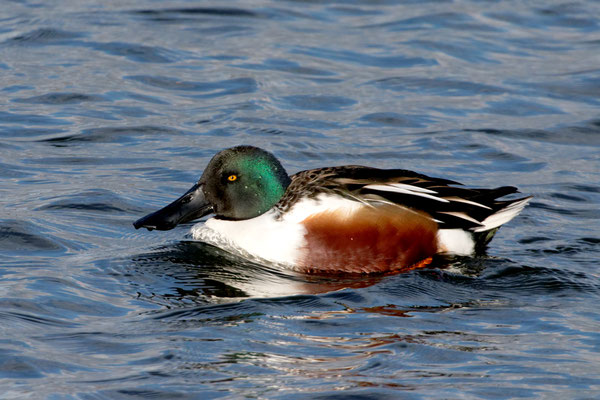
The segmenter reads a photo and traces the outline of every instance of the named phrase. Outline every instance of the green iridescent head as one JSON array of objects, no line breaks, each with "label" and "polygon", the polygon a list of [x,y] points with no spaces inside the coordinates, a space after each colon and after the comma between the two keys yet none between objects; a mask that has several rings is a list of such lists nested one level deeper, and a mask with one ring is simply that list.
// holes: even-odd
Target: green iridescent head
[{"label": "green iridescent head", "polygon": [[280,162],[270,153],[254,146],[239,146],[221,151],[212,158],[199,181],[202,186],[205,198],[212,206],[214,212],[218,218],[237,220],[253,218],[266,212],[279,201],[290,183],[290,179]]},{"label": "green iridescent head", "polygon": [[212,158],[199,181],[179,198],[161,209],[145,216],[134,222],[135,229],[144,227],[150,230],[167,230],[172,229],[179,224],[191,221],[212,213],[216,214],[217,219],[242,220],[256,217],[268,211],[282,198],[291,180],[278,160],[271,154],[259,148],[248,146],[239,146],[221,151]]}]

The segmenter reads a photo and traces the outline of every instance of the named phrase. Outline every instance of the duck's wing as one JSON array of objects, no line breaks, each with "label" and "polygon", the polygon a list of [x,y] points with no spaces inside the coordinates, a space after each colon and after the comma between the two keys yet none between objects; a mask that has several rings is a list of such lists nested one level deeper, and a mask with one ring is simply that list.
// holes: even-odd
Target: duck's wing
[{"label": "duck's wing", "polygon": [[531,197],[527,197],[511,200],[496,200],[501,197],[518,192],[517,187],[505,186],[492,189],[466,188],[459,183],[445,179],[431,177],[408,170],[396,169],[381,169],[359,166],[340,166],[302,171],[292,176],[292,181],[280,205],[282,209],[288,208],[300,198],[317,196],[322,193],[334,194],[375,206],[379,203],[393,204],[427,213],[438,223],[440,229],[462,229],[476,233],[490,231],[509,221],[523,209]]}]

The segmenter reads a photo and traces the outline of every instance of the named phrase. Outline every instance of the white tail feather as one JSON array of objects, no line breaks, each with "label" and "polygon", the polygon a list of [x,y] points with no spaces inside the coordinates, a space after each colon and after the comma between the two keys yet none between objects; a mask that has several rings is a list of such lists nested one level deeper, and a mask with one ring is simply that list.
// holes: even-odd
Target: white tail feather
[{"label": "white tail feather", "polygon": [[521,212],[526,205],[531,199],[531,197],[527,197],[519,201],[512,203],[506,207],[491,215],[484,220],[479,224],[483,225],[473,230],[475,232],[482,232],[490,230],[498,227],[504,224],[512,219]]}]

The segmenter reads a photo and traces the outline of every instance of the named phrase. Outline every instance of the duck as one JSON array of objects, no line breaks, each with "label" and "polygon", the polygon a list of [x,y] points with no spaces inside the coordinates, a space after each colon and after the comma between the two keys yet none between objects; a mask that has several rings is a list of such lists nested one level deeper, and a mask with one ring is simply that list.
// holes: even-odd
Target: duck
[{"label": "duck", "polygon": [[435,255],[472,256],[483,251],[499,228],[519,214],[533,196],[504,200],[499,198],[518,192],[515,186],[503,186],[491,189],[481,188],[468,188],[457,182],[402,169],[385,169],[356,165],[335,166],[304,170],[289,176],[280,162],[272,153],[254,146],[242,145],[219,151],[209,162],[199,180],[183,195],[164,207],[133,222],[135,229],[168,230],[211,214],[211,218],[194,225],[191,230],[192,238],[253,259],[307,273],[336,274],[365,274],[407,271],[428,265]]}]

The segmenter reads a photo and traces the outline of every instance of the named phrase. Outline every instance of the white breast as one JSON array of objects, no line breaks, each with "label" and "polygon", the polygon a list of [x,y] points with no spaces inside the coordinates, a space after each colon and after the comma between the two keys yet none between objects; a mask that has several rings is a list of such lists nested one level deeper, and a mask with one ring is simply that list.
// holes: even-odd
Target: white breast
[{"label": "white breast", "polygon": [[286,224],[275,219],[275,212],[271,211],[250,220],[231,221],[214,218],[209,219],[203,224],[197,224],[192,229],[192,235],[194,239],[210,243],[230,251],[246,253],[252,256],[273,262],[294,265],[298,257],[304,241],[304,227],[299,224]]},{"label": "white breast", "polygon": [[193,238],[231,251],[244,253],[268,261],[295,266],[305,245],[305,238],[306,231],[301,222],[311,215],[322,212],[333,210],[342,210],[350,215],[359,208],[365,206],[360,203],[335,196],[321,195],[314,199],[305,199],[300,201],[280,218],[276,219],[276,211],[270,211],[255,218],[239,221],[231,221],[214,218],[209,219],[204,223],[196,224],[191,231]]}]

